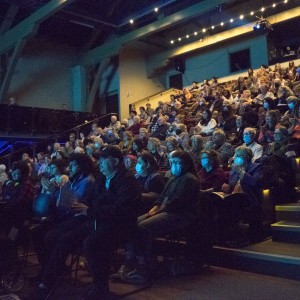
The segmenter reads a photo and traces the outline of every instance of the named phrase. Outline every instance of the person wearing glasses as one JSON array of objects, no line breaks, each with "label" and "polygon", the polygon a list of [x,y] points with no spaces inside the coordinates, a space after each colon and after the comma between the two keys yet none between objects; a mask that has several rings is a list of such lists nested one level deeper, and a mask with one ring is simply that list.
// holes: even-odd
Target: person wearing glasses
[{"label": "person wearing glasses", "polygon": [[152,245],[154,237],[162,236],[179,230],[183,230],[187,228],[195,218],[197,196],[199,191],[199,182],[193,160],[189,154],[181,150],[177,150],[172,153],[171,166],[171,171],[172,175],[166,184],[164,189],[159,199],[154,202],[154,206],[145,214],[138,218],[139,246],[142,255],[140,256],[135,269],[128,273],[124,273],[121,278],[125,282],[135,284],[145,283],[150,280],[150,274],[152,258]]},{"label": "person wearing glasses", "polygon": [[263,151],[263,146],[255,142],[256,132],[256,130],[257,129],[248,127],[244,129],[243,135],[243,139],[244,143],[243,146],[245,146],[252,150],[253,155],[252,162],[254,162],[262,157]]}]

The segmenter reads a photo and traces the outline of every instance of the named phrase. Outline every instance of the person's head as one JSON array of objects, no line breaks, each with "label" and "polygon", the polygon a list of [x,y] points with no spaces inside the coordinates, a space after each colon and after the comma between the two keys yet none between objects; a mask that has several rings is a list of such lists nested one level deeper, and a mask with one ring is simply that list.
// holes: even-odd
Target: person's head
[{"label": "person's head", "polygon": [[294,110],[295,108],[298,104],[298,102],[299,102],[297,97],[295,96],[289,96],[287,99],[287,103],[290,110]]},{"label": "person's head", "polygon": [[0,174],[1,174],[5,173],[6,169],[6,166],[4,164],[0,164]]},{"label": "person's head", "polygon": [[127,155],[125,156],[123,161],[126,169],[130,171],[134,171],[135,169],[135,168],[137,161],[137,157],[133,155]]},{"label": "person's head", "polygon": [[146,109],[149,109],[147,110],[151,109],[151,104],[149,103],[146,104]]},{"label": "person's head", "polygon": [[268,86],[266,84],[262,84],[260,88],[260,90],[262,94],[266,94],[268,91]]},{"label": "person's head", "polygon": [[180,102],[178,101],[176,101],[174,105],[174,108],[177,110],[179,110],[181,107],[182,106]]},{"label": "person's head", "polygon": [[25,161],[20,161],[13,163],[11,168],[11,172],[12,178],[14,181],[22,181],[26,179],[29,175],[30,169],[28,165]]},{"label": "person's head", "polygon": [[145,112],[145,108],[146,107],[143,106],[139,107],[139,109],[140,113],[144,113]]},{"label": "person's head", "polygon": [[220,165],[220,160],[219,160],[217,152],[213,150],[207,151],[209,150],[204,150],[206,151],[202,151],[200,157],[200,162],[203,168],[207,169],[208,170],[213,170],[217,169]]},{"label": "person's head", "polygon": [[275,127],[278,121],[277,116],[277,115],[276,111],[272,110],[271,110],[269,111],[268,111],[265,118],[267,125],[271,128]]},{"label": "person's head", "polygon": [[205,120],[210,120],[212,116],[212,114],[210,110],[209,109],[205,109],[202,114],[202,118]]},{"label": "person's head", "polygon": [[140,128],[139,131],[139,138],[142,139],[146,138],[148,135],[148,130],[145,128]]},{"label": "person's head", "polygon": [[257,129],[248,127],[244,129],[243,136],[243,140],[247,146],[253,143],[256,135],[256,130]]},{"label": "person's head", "polygon": [[212,137],[212,141],[218,146],[221,146],[226,140],[226,135],[224,131],[220,129],[216,129],[213,133]]},{"label": "person's head", "polygon": [[44,159],[45,164],[49,164],[51,161],[51,156],[49,154],[45,154]]},{"label": "person's head", "polygon": [[23,153],[22,156],[22,161],[26,161],[30,160],[30,157],[28,153]]},{"label": "person's head", "polygon": [[59,150],[56,152],[56,160],[62,160],[66,159],[66,156],[64,152],[65,151]]},{"label": "person's head", "polygon": [[57,175],[61,175],[65,173],[66,164],[65,163],[63,160],[55,160],[51,162],[48,167],[49,173],[50,176],[52,177]]},{"label": "person's head", "polygon": [[136,167],[136,171],[138,175],[144,177],[149,175],[157,171],[158,171],[159,167],[156,160],[155,159],[150,153],[144,152],[138,157]]},{"label": "person's head", "polygon": [[286,99],[290,96],[293,96],[294,95],[292,91],[289,87],[285,86],[281,86],[278,90],[277,96],[279,97],[277,98]]},{"label": "person's head", "polygon": [[136,138],[133,140],[132,147],[132,148],[136,153],[144,151],[143,150],[143,143],[141,139]]},{"label": "person's head", "polygon": [[44,160],[44,156],[45,156],[44,152],[38,152],[37,154],[37,158],[38,162],[40,162]]},{"label": "person's head", "polygon": [[191,138],[191,143],[192,151],[197,151],[202,150],[204,142],[203,139],[204,138],[200,135],[193,135]]},{"label": "person's head", "polygon": [[137,115],[137,112],[135,110],[131,110],[130,113],[130,117],[132,118]]},{"label": "person's head", "polygon": [[154,138],[150,137],[148,140],[147,146],[148,150],[152,153],[154,153],[158,151],[161,145],[160,140],[158,138]]},{"label": "person's head", "polygon": [[93,169],[93,162],[89,156],[87,154],[83,153],[72,153],[69,158],[69,175],[71,179],[75,178],[78,176],[82,175],[86,176],[92,173]]},{"label": "person's head", "polygon": [[180,135],[182,133],[187,131],[187,129],[186,125],[182,123],[178,123],[177,125],[176,123],[176,135]]},{"label": "person's head", "polygon": [[108,145],[101,149],[100,150],[97,155],[99,158],[99,168],[101,173],[107,177],[111,176],[115,172],[116,172],[119,167],[123,164],[123,156],[121,151],[119,147],[114,145]]},{"label": "person's head", "polygon": [[76,137],[75,133],[71,133],[69,136],[69,141],[72,142],[70,143],[75,142]]},{"label": "person's head", "polygon": [[231,105],[229,104],[224,104],[222,110],[222,114],[223,118],[227,118],[231,116],[232,116],[233,112],[233,109]]},{"label": "person's head", "polygon": [[280,144],[286,144],[288,140],[288,136],[289,136],[287,128],[283,126],[276,126],[274,133],[274,137],[275,143]]},{"label": "person's head", "polygon": [[236,120],[236,124],[237,128],[241,128],[243,125],[243,120],[242,116],[237,116]]},{"label": "person's head", "polygon": [[114,124],[117,122],[117,117],[113,115],[111,117],[111,123]]},{"label": "person's head", "polygon": [[234,164],[238,166],[245,166],[250,163],[253,157],[253,153],[251,149],[247,147],[242,145],[243,146],[240,146],[235,149],[234,157]]},{"label": "person's head", "polygon": [[244,90],[242,93],[241,98],[248,99],[252,98],[251,97],[251,91],[247,90]]},{"label": "person's head", "polygon": [[172,151],[171,167],[171,171],[172,175],[177,176],[183,175],[184,174],[188,172],[190,172],[196,175],[196,172],[194,162],[192,158],[187,152],[181,150],[177,150],[173,153]]},{"label": "person's head", "polygon": [[91,126],[92,131],[97,131],[95,130],[99,127],[98,126],[97,122],[93,122]]},{"label": "person's head", "polygon": [[266,110],[270,110],[275,109],[275,101],[271,98],[270,97],[266,97],[264,100],[263,104],[263,108]]},{"label": "person's head", "polygon": [[133,120],[134,124],[139,124],[140,122],[140,117],[136,115],[133,117]]},{"label": "person's head", "polygon": [[91,144],[91,143],[85,146],[85,151],[87,155],[91,157],[94,152],[96,149],[94,145],[95,144]]},{"label": "person's head", "polygon": [[169,152],[171,152],[177,149],[179,145],[178,141],[175,137],[171,136],[170,138],[169,136],[166,140],[166,144],[167,150]]},{"label": "person's head", "polygon": [[58,151],[61,147],[59,143],[54,143],[53,148],[54,151]]}]

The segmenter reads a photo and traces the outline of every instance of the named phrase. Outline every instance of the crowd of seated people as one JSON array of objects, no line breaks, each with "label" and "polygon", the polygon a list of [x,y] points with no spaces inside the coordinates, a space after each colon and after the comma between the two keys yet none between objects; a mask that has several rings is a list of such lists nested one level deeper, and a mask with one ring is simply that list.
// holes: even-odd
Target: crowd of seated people
[{"label": "crowd of seated people", "polygon": [[[21,161],[13,164],[7,178],[1,174],[1,186],[2,198],[7,204],[6,208],[11,220],[5,223],[5,231],[9,239],[15,239],[30,216],[30,209],[35,197],[45,193],[50,201],[49,212],[45,218],[48,222],[44,222],[32,234],[41,269],[38,288],[33,292],[32,299],[42,299],[47,296],[59,275],[64,274],[66,257],[78,247],[82,248],[95,284],[87,295],[86,299],[109,299],[108,284],[112,252],[121,242],[135,240],[133,251],[129,251],[128,264],[123,265],[119,273],[121,280],[134,283],[143,282],[151,277],[152,244],[155,237],[187,228],[195,218],[197,202],[205,201],[205,206],[214,192],[222,192],[228,195],[242,194],[243,202],[235,201],[239,196],[224,198],[224,202],[212,203],[218,207],[216,217],[220,228],[233,228],[243,217],[250,222],[251,234],[250,241],[257,241],[263,238],[262,225],[262,209],[260,193],[261,188],[275,188],[283,197],[277,201],[290,202],[283,195],[293,196],[295,185],[295,157],[300,155],[299,82],[300,67],[286,70],[277,65],[275,69],[263,66],[256,72],[249,70],[249,77],[241,77],[235,82],[220,84],[217,79],[206,80],[201,84],[194,82],[192,88],[176,92],[166,101],[160,101],[157,107],[151,108],[151,104],[139,108],[139,114],[133,108],[128,119],[120,120],[115,116],[111,116],[111,121],[104,129],[93,123],[89,134],[81,133],[77,139],[73,132],[64,143],[55,143],[32,158],[24,152]],[[232,241],[235,237],[232,230],[219,232],[221,241]],[[15,207],[22,208],[22,213],[15,213]]]}]

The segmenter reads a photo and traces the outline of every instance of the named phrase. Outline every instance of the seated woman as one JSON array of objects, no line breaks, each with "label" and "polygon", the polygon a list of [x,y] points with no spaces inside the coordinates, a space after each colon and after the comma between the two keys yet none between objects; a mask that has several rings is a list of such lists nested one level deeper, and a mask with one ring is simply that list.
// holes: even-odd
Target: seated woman
[{"label": "seated woman", "polygon": [[213,132],[217,126],[217,124],[216,120],[212,118],[212,112],[208,109],[206,109],[203,111],[202,118],[196,126],[197,127],[192,127],[190,131],[190,134],[194,135],[195,134],[199,134],[203,136],[208,136],[212,135]]},{"label": "seated woman", "polygon": [[160,198],[155,202],[155,206],[147,213],[139,217],[138,222],[138,228],[140,240],[140,247],[143,254],[140,258],[137,267],[133,271],[123,274],[122,280],[129,283],[140,283],[149,280],[150,275],[153,238],[187,228],[195,218],[195,210],[199,187],[199,183],[193,161],[189,154],[180,150],[173,152],[171,170],[173,176],[169,179],[164,189]]},{"label": "seated woman", "polygon": [[218,217],[219,229],[221,229],[221,235],[219,232],[219,237],[223,242],[232,240],[237,241],[237,246],[240,241],[238,222],[242,219],[247,218],[249,222],[249,239],[253,240],[259,240],[262,236],[262,216],[260,198],[260,189],[263,177],[263,166],[259,163],[252,163],[253,152],[247,146],[240,146],[235,149],[234,160],[230,174],[228,184],[224,183],[221,190],[225,193],[225,198],[215,202],[218,210]]},{"label": "seated woman", "polygon": [[159,139],[150,137],[148,140],[148,142],[147,147],[149,152],[156,160],[159,166],[164,166],[165,161],[164,158],[164,150]]},{"label": "seated woman", "polygon": [[222,191],[222,185],[227,181],[225,172],[224,172],[222,168],[220,168],[220,163],[217,152],[213,150],[209,150],[211,151],[202,151],[201,154],[201,158],[200,160],[202,168],[198,173],[198,175],[200,182],[200,189],[204,191]]},{"label": "seated woman", "polygon": [[203,150],[203,146],[204,142],[203,141],[203,137],[200,135],[195,135],[191,137],[191,147],[185,147],[184,150],[190,154],[194,160],[196,167],[198,167],[200,163],[200,161],[201,151]]},{"label": "seated woman", "polygon": [[276,111],[272,110],[268,110],[265,118],[266,124],[260,127],[259,135],[258,139],[258,143],[265,145],[269,143],[274,142],[274,134],[275,128],[278,122],[277,115]]},{"label": "seated woman", "polygon": [[132,133],[129,131],[124,131],[122,135],[122,140],[119,144],[119,148],[120,148],[123,154],[129,153],[132,147],[132,143],[133,137]]},{"label": "seated woman", "polygon": [[153,206],[153,202],[159,198],[164,188],[165,184],[165,180],[162,174],[158,173],[159,167],[156,161],[153,156],[146,152],[144,152],[139,156],[135,167],[136,173],[136,177],[140,184],[142,188],[142,203],[141,212],[142,214],[149,210]]}]

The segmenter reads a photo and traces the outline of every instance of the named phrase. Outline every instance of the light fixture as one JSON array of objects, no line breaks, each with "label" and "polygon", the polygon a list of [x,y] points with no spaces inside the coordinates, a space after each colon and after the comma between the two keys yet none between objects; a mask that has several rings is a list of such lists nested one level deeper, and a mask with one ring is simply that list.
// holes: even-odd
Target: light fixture
[{"label": "light fixture", "polygon": [[216,26],[211,26],[212,31],[215,27]]},{"label": "light fixture", "polygon": [[186,38],[189,38],[189,35],[186,35]]},{"label": "light fixture", "polygon": [[171,40],[170,43],[173,44],[174,44],[174,40]]},{"label": "light fixture", "polygon": [[252,12],[251,10],[250,15],[252,15],[253,17],[254,13],[253,10]]},{"label": "light fixture", "polygon": [[195,31],[194,34],[195,36],[199,33]]},{"label": "light fixture", "polygon": [[134,22],[133,18],[132,20],[131,18],[129,22],[131,23],[129,24],[131,24],[135,23]]},{"label": "light fixture", "polygon": [[224,22],[221,22],[220,25],[223,26],[224,26]]},{"label": "light fixture", "polygon": [[205,33],[206,31],[205,27],[204,29],[203,27],[202,32]]},{"label": "light fixture", "polygon": [[261,9],[261,12],[264,12],[265,10],[265,8],[263,6]]},{"label": "light fixture", "polygon": [[273,3],[272,7],[275,8],[276,8],[277,4],[275,3]]},{"label": "light fixture", "polygon": [[178,41],[181,41],[181,38],[178,38]]},{"label": "light fixture", "polygon": [[243,20],[244,19],[244,15],[240,15],[240,20]]},{"label": "light fixture", "polygon": [[288,3],[288,0],[284,0],[284,4]]},{"label": "light fixture", "polygon": [[273,30],[272,26],[268,20],[263,18],[259,18],[258,22],[253,26],[253,30],[256,32],[261,32],[263,33]]},{"label": "light fixture", "polygon": [[158,12],[159,8],[157,7],[155,7],[154,10],[156,12]]},{"label": "light fixture", "polygon": [[231,18],[230,21],[232,24],[234,20]]}]

